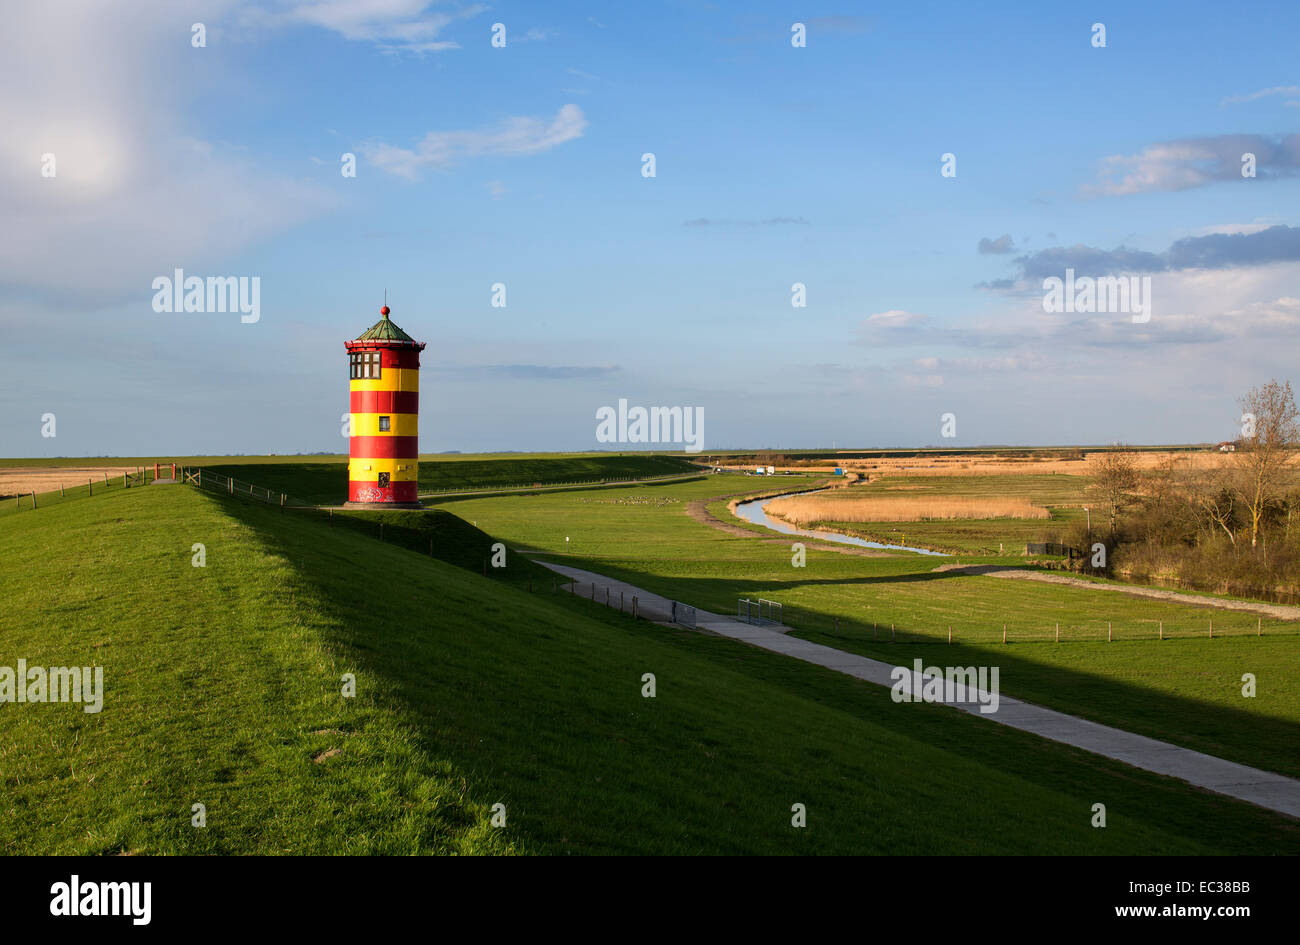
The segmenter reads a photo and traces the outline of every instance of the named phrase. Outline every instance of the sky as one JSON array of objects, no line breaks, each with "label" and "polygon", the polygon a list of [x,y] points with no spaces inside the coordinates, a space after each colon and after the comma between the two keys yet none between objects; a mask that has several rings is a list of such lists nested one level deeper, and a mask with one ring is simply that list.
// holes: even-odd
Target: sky
[{"label": "sky", "polygon": [[[703,449],[1177,443],[1228,440],[1240,431],[1238,397],[1273,377],[1300,383],[1300,132],[1299,3],[1084,3],[447,3],[418,0],[63,0],[10,7],[0,45],[0,455],[12,457],[346,452],[347,341],[375,323],[386,293],[394,322],[427,345],[421,365],[421,452],[650,448],[597,440],[597,412],[606,405],[679,406],[703,416]],[[157,311],[155,279],[186,276],[258,279],[258,313]],[[1123,277],[1149,287],[1149,311],[1045,311],[1046,284],[1076,278]]]}]

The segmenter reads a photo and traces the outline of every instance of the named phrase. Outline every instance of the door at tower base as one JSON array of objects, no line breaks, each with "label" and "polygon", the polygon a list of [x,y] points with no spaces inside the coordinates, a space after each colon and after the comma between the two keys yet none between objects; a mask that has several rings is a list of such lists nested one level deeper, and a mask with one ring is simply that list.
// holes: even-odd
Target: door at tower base
[{"label": "door at tower base", "polygon": [[372,458],[360,461],[354,460],[349,463],[349,502],[374,503],[418,503],[418,466],[416,462],[385,461],[381,459]]},{"label": "door at tower base", "polygon": [[400,482],[385,486],[369,482],[349,482],[349,501],[369,503],[418,503],[417,484],[412,482]]}]

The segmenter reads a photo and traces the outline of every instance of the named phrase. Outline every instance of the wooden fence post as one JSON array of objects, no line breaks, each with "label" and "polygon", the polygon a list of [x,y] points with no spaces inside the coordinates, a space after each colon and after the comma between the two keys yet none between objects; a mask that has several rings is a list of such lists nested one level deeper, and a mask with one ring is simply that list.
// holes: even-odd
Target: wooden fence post
[{"label": "wooden fence post", "polygon": [[89,494],[93,497],[93,479],[88,479],[88,486]]},{"label": "wooden fence post", "polygon": [[1108,620],[1108,642],[1112,642],[1112,624]]},{"label": "wooden fence post", "polygon": [[31,493],[33,502],[33,509],[36,509],[37,507],[36,493],[34,491]]}]

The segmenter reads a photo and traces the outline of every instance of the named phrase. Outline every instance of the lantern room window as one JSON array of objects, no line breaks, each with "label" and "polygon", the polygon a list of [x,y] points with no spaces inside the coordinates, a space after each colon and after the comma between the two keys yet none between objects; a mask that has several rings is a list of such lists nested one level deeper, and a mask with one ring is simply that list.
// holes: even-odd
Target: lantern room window
[{"label": "lantern room window", "polygon": [[380,352],[351,352],[350,357],[350,379],[380,379],[381,373]]}]

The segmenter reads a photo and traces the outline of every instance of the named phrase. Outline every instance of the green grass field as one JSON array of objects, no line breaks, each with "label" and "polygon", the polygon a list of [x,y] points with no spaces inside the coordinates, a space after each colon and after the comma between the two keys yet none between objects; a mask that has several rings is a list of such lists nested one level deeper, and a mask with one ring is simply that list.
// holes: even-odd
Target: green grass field
[{"label": "green grass field", "polygon": [[[891,703],[888,690],[721,639],[640,623],[579,598],[525,589],[519,578],[497,579],[305,514],[175,486],[150,486],[6,514],[0,520],[0,583],[7,605],[0,614],[4,664],[104,666],[106,694],[98,715],[67,704],[0,705],[1,850],[7,853],[1096,853],[1279,853],[1300,850],[1300,826],[1288,819],[940,707]],[[571,531],[583,542],[646,546],[625,527],[640,516],[680,516],[660,487],[596,490],[584,505],[614,517],[613,537],[599,538],[581,516]],[[468,542],[462,559],[473,565],[482,532],[444,527],[448,543]],[[502,532],[463,503],[454,510],[491,536]],[[1107,803],[1109,827],[1091,828],[1091,804]],[[793,803],[807,804],[808,828],[790,827]],[[490,827],[491,804],[506,804],[507,826]],[[547,543],[564,528],[536,525],[533,541]],[[207,827],[190,826],[194,803],[207,805]],[[344,673],[356,674],[356,698],[339,694]],[[646,672],[657,678],[657,698],[640,695]],[[206,545],[206,568],[191,566],[195,542]],[[558,501],[541,495],[511,500],[519,505]]]},{"label": "green grass field", "polygon": [[[734,613],[738,598],[760,596],[781,602],[795,635],[868,656],[908,663],[916,656],[950,665],[1001,665],[1004,693],[1253,766],[1300,777],[1300,624],[1092,589],[933,571],[941,564],[989,562],[985,556],[938,558],[907,554],[872,558],[808,549],[805,567],[792,567],[792,537],[766,541],[725,534],[685,515],[688,501],[766,485],[738,477],[715,477],[705,481],[603,491],[604,499],[575,493],[462,500],[451,507],[488,530],[568,562],[719,613]],[[1243,698],[1241,676],[1249,671],[1260,683],[1254,699]],[[725,517],[725,501],[709,505]],[[945,645],[950,625],[957,645]],[[1106,643],[1108,623],[1115,642]],[[888,644],[891,626],[898,643]],[[1212,619],[1216,638],[1207,639]],[[1010,645],[1001,644],[1004,625]]]},{"label": "green grass field", "polygon": [[[696,464],[678,456],[646,453],[460,455],[434,454],[420,456],[419,487],[421,494],[459,490],[491,490],[542,485],[677,476],[700,472]],[[297,502],[312,504],[340,504],[348,500],[347,455],[314,457],[259,456],[255,457],[171,457],[167,461],[186,466],[197,466],[286,495]],[[151,469],[158,457],[148,458],[121,458],[0,460],[0,468],[74,466],[145,466]],[[85,495],[88,486],[77,486],[66,491]]]},{"label": "green grass field", "polygon": [[[419,486],[421,494],[448,490],[495,489],[525,486],[676,475],[699,471],[695,465],[679,458],[653,455],[616,454],[595,456],[483,459],[468,458],[420,457]],[[302,464],[223,464],[206,466],[220,473],[288,494],[301,501],[315,503],[341,503],[347,499],[347,462]]]}]

